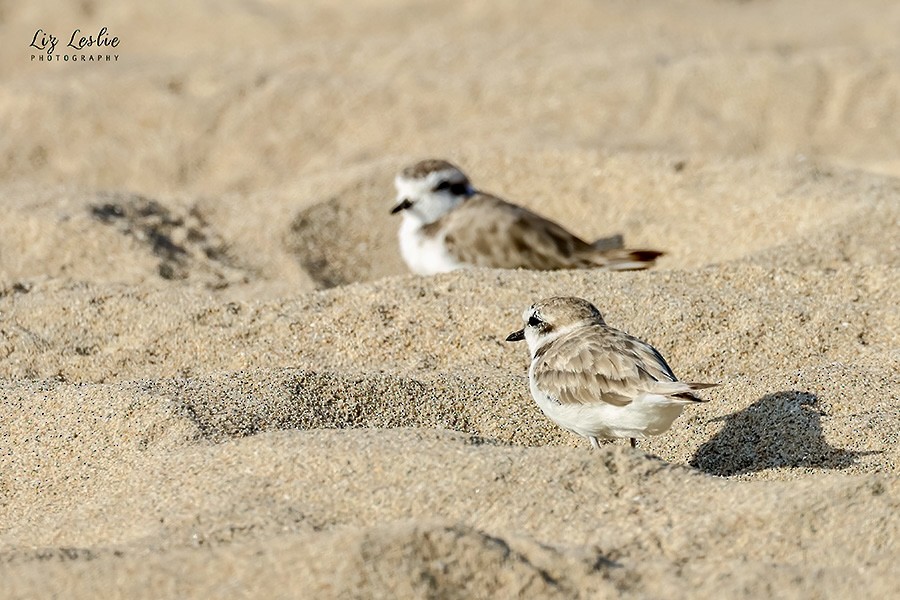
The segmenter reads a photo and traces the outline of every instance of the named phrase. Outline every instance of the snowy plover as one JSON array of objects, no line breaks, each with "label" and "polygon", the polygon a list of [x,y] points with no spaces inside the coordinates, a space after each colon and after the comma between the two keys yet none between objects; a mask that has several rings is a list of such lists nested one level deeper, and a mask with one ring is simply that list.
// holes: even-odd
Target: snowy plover
[{"label": "snowy plover", "polygon": [[598,438],[631,438],[632,447],[636,446],[636,439],[664,433],[681,413],[684,405],[705,401],[695,394],[696,390],[712,387],[718,384],[680,382],[659,352],[647,343],[607,325],[598,309],[586,300],[573,297],[555,297],[536,302],[523,313],[525,328],[508,335],[507,341],[526,340],[532,357],[529,373],[530,392],[545,415],[562,427],[589,439],[594,448],[599,447]]},{"label": "snowy plover", "polygon": [[557,224],[526,209],[475,189],[467,177],[458,167],[444,160],[424,160],[404,169],[394,178],[399,198],[390,213],[403,212],[403,220],[399,232],[401,254],[411,270],[417,274],[428,275],[466,267],[517,268],[540,270],[602,268],[613,270],[647,269],[662,253],[658,251],[623,249],[620,235],[588,243]]}]

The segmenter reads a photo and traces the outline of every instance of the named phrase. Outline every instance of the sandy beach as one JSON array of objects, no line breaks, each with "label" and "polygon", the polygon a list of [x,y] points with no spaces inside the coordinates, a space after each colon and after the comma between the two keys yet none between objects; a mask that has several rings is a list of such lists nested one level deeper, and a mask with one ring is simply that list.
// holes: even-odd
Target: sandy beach
[{"label": "sandy beach", "polygon": [[[0,598],[886,598],[900,589],[900,127],[900,5],[892,1],[596,2],[307,2],[128,3],[99,0],[58,6],[48,1],[0,5],[0,209]],[[528,392],[526,348],[503,341],[531,302],[552,295],[579,295],[598,305],[608,323],[654,344],[682,379],[718,382],[665,433],[631,448],[621,439],[597,449],[545,418]],[[429,277],[410,275],[398,252],[393,177],[400,168],[429,156],[460,164],[476,186],[545,214],[588,240],[621,232],[628,246],[665,250],[655,269],[640,272],[467,270]],[[75,29],[94,41],[81,49],[69,46]]]}]

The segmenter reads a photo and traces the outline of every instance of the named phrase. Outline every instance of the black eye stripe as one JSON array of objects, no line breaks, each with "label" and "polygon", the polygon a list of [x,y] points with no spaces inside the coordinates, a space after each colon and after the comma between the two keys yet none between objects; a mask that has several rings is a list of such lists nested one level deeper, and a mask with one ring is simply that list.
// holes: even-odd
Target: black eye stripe
[{"label": "black eye stripe", "polygon": [[442,180],[431,190],[437,192],[446,190],[455,195],[467,195],[469,191],[468,185],[463,182],[452,183],[447,180]]},{"label": "black eye stripe", "polygon": [[528,326],[536,327],[543,323],[542,322],[537,316],[533,315],[529,318],[528,322]]}]

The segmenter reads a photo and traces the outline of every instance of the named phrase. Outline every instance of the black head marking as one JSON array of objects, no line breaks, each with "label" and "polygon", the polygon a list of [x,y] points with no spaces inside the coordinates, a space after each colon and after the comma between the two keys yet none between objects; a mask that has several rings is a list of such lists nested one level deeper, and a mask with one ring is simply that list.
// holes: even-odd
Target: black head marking
[{"label": "black head marking", "polygon": [[436,192],[447,191],[455,196],[469,195],[470,191],[468,183],[464,181],[452,182],[448,180],[441,180],[438,184],[434,186],[432,191]]}]

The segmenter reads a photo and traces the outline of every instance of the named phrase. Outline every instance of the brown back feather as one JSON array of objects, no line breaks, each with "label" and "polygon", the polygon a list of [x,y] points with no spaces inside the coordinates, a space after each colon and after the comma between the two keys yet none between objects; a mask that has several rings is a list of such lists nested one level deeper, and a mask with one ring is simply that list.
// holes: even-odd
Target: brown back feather
[{"label": "brown back feather", "polygon": [[445,242],[450,253],[459,261],[473,266],[511,269],[524,268],[543,270],[594,268],[615,268],[638,269],[645,268],[663,253],[650,250],[598,249],[559,225],[524,208],[483,193],[478,193],[437,221],[426,227],[426,231],[433,234],[441,230],[446,230]]},{"label": "brown back feather", "polygon": [[[535,355],[533,373],[540,387],[560,390],[556,400],[562,404],[589,404],[604,402],[618,406],[628,405],[637,395],[646,392],[653,392],[656,382],[677,382],[676,377],[660,354],[651,346],[625,333],[603,325],[596,324],[577,330],[577,336],[573,334],[566,335],[539,348]],[[547,355],[552,347],[553,355]]]}]

